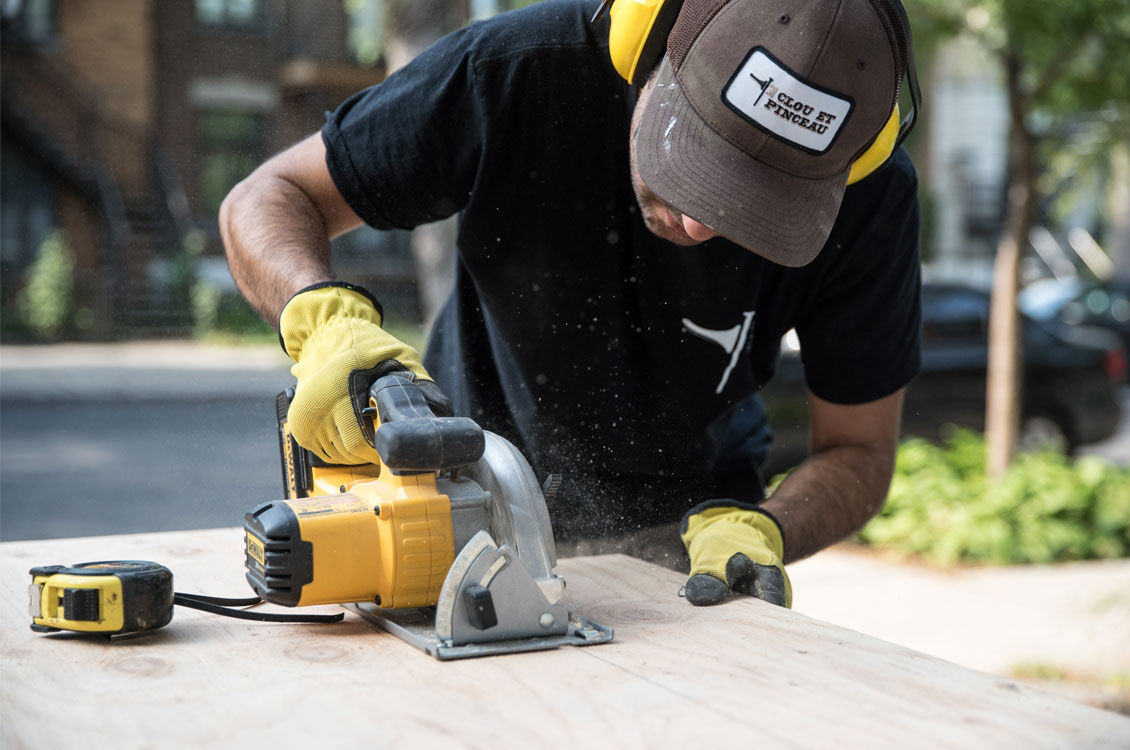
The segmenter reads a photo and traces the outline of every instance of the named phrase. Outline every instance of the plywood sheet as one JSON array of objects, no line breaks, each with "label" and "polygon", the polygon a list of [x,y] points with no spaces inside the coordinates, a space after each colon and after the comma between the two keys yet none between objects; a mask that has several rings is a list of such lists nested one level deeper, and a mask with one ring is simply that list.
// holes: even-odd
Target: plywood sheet
[{"label": "plywood sheet", "polygon": [[427,747],[963,747],[1129,747],[1130,720],[1022,684],[971,670],[755,600],[739,599],[715,608],[694,608],[678,597],[680,574],[620,555],[563,560],[558,569],[567,579],[570,607],[617,630],[615,642],[600,646],[441,663],[354,616],[337,625],[284,625],[247,623],[179,608],[171,626],[149,636],[114,640],[31,633],[26,608],[27,570],[34,565],[126,558],[155,560],[174,570],[177,590],[223,596],[245,596],[241,531],[217,530],[1,544],[0,739],[11,749],[111,739],[120,747],[295,744],[310,741],[399,746],[412,742]]}]

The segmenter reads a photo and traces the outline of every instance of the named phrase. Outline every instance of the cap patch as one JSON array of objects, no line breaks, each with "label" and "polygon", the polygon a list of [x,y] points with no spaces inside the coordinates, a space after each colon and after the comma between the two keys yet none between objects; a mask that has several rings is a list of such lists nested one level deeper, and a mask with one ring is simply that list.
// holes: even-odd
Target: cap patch
[{"label": "cap patch", "polygon": [[813,154],[822,154],[831,147],[855,106],[852,99],[818,87],[800,78],[759,46],[751,50],[723,90],[722,99],[728,106],[754,125],[778,138]]}]

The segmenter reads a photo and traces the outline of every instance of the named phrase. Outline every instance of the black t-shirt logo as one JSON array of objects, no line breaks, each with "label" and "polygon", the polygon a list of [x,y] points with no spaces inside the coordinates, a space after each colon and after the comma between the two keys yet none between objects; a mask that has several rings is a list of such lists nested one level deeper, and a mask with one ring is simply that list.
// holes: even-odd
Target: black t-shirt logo
[{"label": "black t-shirt logo", "polygon": [[742,322],[728,329],[720,330],[705,328],[695,323],[688,318],[683,318],[681,322],[691,333],[700,338],[720,345],[730,357],[714,393],[721,394],[740,356],[751,333],[755,311],[748,311],[743,313],[743,318]]}]

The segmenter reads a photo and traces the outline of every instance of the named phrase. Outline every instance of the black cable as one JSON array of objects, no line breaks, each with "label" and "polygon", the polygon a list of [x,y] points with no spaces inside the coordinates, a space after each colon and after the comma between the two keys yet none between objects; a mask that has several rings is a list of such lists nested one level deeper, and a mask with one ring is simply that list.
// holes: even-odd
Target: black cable
[{"label": "black cable", "polygon": [[229,599],[191,594],[174,593],[174,604],[232,618],[259,621],[283,623],[333,623],[341,621],[344,617],[344,613],[329,615],[270,613],[228,608],[234,606],[250,606],[259,604],[264,602],[259,598]]},{"label": "black cable", "polygon": [[181,592],[176,592],[175,596],[215,605],[231,607],[252,606],[258,605],[264,601],[259,596],[240,598],[228,598],[208,596],[199,594],[188,594]]}]

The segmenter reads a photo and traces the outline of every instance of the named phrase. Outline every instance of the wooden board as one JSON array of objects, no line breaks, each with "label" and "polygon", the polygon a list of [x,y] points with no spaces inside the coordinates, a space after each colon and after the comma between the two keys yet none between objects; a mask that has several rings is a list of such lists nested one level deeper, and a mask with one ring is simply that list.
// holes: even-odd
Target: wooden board
[{"label": "wooden board", "polygon": [[782,747],[953,748],[1130,747],[1130,719],[1067,700],[1026,685],[974,671],[752,599],[738,599],[715,608],[694,608],[678,597],[681,575],[622,555],[563,560],[557,569],[567,577],[569,606],[616,629],[616,641],[606,645],[442,663],[353,616],[336,625],[282,625],[244,622],[179,608],[172,625],[151,635],[114,640],[30,632],[26,590],[30,566],[107,559],[150,559],[173,569],[178,591],[227,596],[246,596],[241,531],[216,530],[0,544],[0,568],[3,572],[0,709],[0,738],[6,748],[61,746],[173,747],[294,745],[305,742],[434,747]]}]

